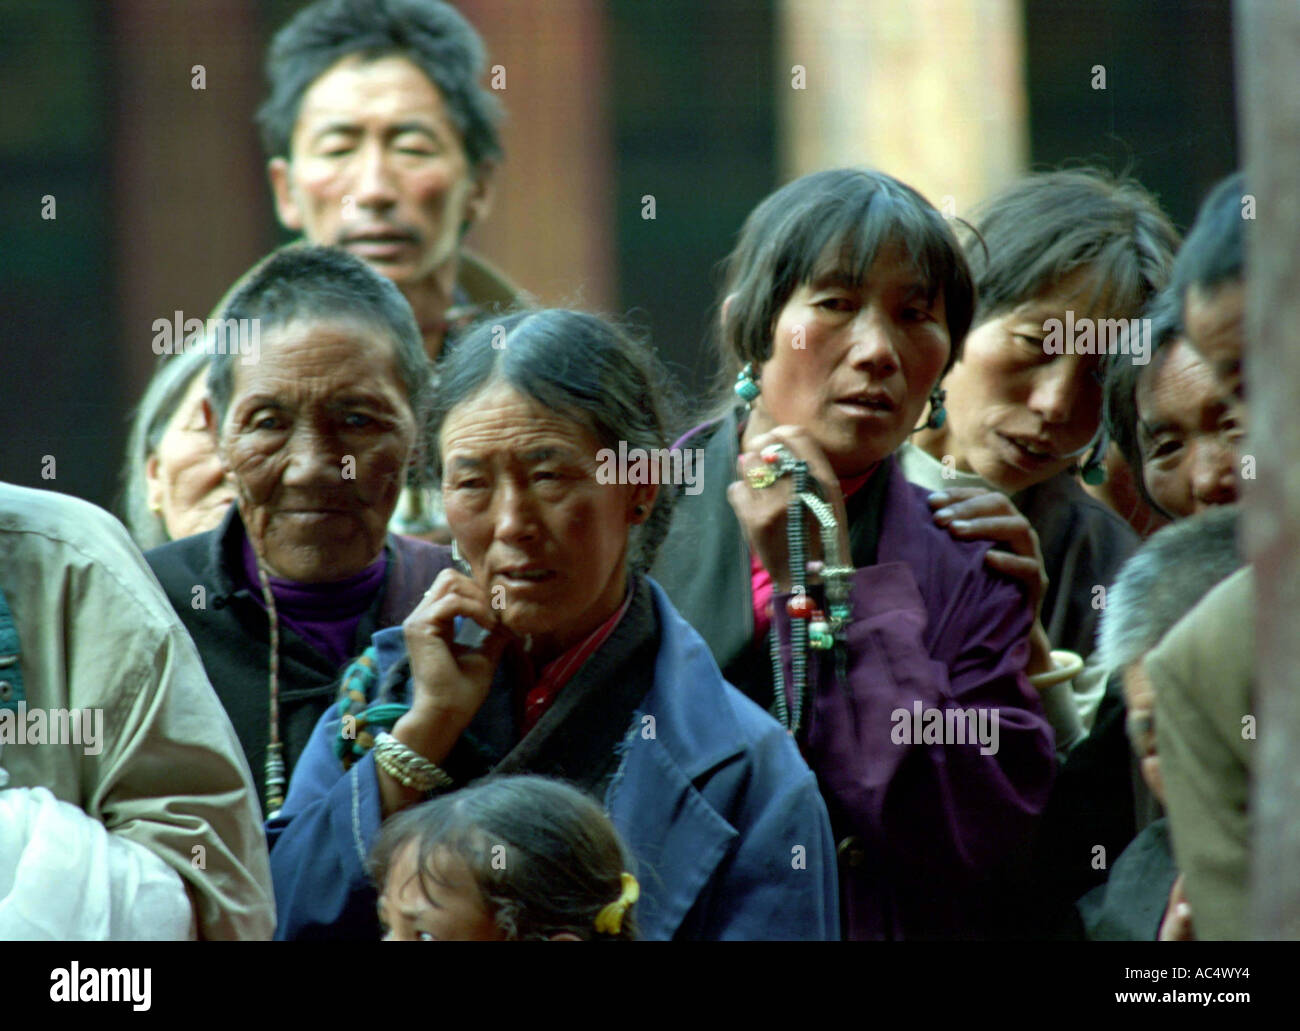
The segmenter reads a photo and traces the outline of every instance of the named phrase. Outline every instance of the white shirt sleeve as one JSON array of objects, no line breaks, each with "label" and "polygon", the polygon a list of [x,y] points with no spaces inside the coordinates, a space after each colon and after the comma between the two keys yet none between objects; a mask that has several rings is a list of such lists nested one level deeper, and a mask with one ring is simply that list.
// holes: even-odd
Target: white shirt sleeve
[{"label": "white shirt sleeve", "polygon": [[193,940],[197,934],[193,908],[179,874],[143,845],[108,832],[103,825],[72,804],[58,800],[46,788],[0,790],[0,940]]},{"label": "white shirt sleeve", "polygon": [[1045,712],[1056,734],[1058,756],[1062,758],[1072,749],[1089,735],[1099,709],[1110,673],[1090,660],[1073,679],[1050,686],[1040,693]]}]

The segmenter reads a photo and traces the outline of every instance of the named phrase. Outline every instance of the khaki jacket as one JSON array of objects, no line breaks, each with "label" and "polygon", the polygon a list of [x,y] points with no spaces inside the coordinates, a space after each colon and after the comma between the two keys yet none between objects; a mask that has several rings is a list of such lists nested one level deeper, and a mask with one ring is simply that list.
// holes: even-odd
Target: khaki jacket
[{"label": "khaki jacket", "polygon": [[275,926],[267,849],[251,779],[235,734],[206,677],[195,647],[121,524],[94,505],[63,495],[0,484],[0,587],[12,617],[0,662],[18,655],[1,672],[0,706],[10,711],[99,710],[97,740],[53,739],[52,724],[41,742],[0,739],[0,763],[10,788],[46,786],[58,799],[74,804],[114,833],[150,849],[182,876],[194,905],[201,939],[269,939]]},{"label": "khaki jacket", "polygon": [[[1144,661],[1155,694],[1157,746],[1176,863],[1185,876],[1185,889],[1197,938],[1207,940],[1240,939],[1248,935],[1249,783],[1254,753],[1255,607],[1253,570],[1247,566],[1215,587],[1165,637]],[[1242,720],[1251,715],[1249,734]]]}]

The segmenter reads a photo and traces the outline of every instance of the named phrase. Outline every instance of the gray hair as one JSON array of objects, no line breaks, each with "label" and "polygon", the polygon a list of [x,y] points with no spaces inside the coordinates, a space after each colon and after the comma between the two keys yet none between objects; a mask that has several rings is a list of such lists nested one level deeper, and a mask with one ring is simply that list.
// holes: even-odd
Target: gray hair
[{"label": "gray hair", "polygon": [[1108,592],[1098,631],[1098,662],[1107,670],[1122,670],[1146,654],[1210,589],[1245,563],[1236,538],[1239,506],[1216,506],[1163,528],[1150,537],[1125,563]]},{"label": "gray hair", "polygon": [[162,519],[149,508],[145,473],[148,460],[157,450],[171,420],[195,378],[207,369],[211,356],[202,350],[185,350],[173,357],[163,359],[158,365],[133,416],[121,476],[121,494],[120,509],[123,520],[136,544],[143,551],[168,542],[170,538]]},{"label": "gray hair", "polygon": [[[297,319],[324,321],[332,319],[361,323],[379,329],[393,345],[399,375],[406,391],[417,429],[416,453],[425,455],[427,443],[421,431],[426,424],[431,394],[432,366],[424,349],[423,340],[408,302],[396,286],[350,253],[329,247],[305,246],[281,249],[252,270],[216,314],[213,321],[228,326],[256,325],[258,334]],[[220,428],[224,421],[233,393],[235,367],[249,358],[231,346],[214,353],[208,377],[208,395]]]}]

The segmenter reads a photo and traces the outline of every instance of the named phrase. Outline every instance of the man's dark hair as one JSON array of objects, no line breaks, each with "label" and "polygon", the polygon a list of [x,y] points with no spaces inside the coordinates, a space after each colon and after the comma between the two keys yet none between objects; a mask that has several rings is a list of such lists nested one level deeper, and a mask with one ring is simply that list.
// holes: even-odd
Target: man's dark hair
[{"label": "man's dark hair", "polygon": [[438,89],[459,132],[472,170],[477,173],[486,160],[498,158],[502,153],[498,130],[502,110],[494,95],[480,84],[485,64],[484,46],[476,31],[455,8],[441,0],[320,0],[300,12],[274,36],[265,64],[271,92],[256,115],[267,156],[288,156],[304,93],[325,72],[346,56],[357,55],[365,62],[396,54],[413,62]]},{"label": "man's dark hair", "polygon": [[[439,437],[443,423],[452,410],[498,382],[590,431],[604,447],[616,451],[624,441],[629,449],[668,449],[675,419],[669,414],[673,389],[652,349],[606,320],[589,313],[554,309],[519,313],[494,322],[483,321],[470,331],[440,363],[429,433],[435,478],[440,482],[443,474]],[[660,489],[649,518],[629,533],[628,566],[638,572],[649,569],[669,526],[675,490]]]},{"label": "man's dark hair", "polygon": [[1140,365],[1126,357],[1114,357],[1106,366],[1103,395],[1103,416],[1109,439],[1117,446],[1129,467],[1141,497],[1154,510],[1168,518],[1175,518],[1154,500],[1147,488],[1143,474],[1144,458],[1141,443],[1137,395],[1140,385],[1156,377],[1182,332],[1181,319],[1181,303],[1172,288],[1166,288],[1152,300],[1144,314],[1151,321],[1150,359],[1148,364]]},{"label": "man's dark hair", "polygon": [[1116,313],[1136,313],[1168,282],[1179,235],[1152,195],[1137,183],[1093,168],[1035,173],[1013,183],[977,208],[971,218],[976,231],[965,242],[977,292],[976,326],[1042,295],[1078,269],[1089,268],[1097,295],[1092,303],[1104,303]]},{"label": "man's dark hair", "polygon": [[894,244],[901,248],[928,286],[931,300],[942,293],[951,348],[947,369],[955,361],[971,321],[974,298],[970,273],[957,240],[941,214],[914,189],[886,174],[870,169],[845,168],[808,174],[771,193],[749,215],[726,262],[722,299],[735,295],[717,340],[723,361],[719,387],[727,405],[734,404],[730,383],[745,363],[761,364],[771,357],[775,322],[796,288],[820,275],[828,258],[857,283],[864,281],[879,252]]},{"label": "man's dark hair", "polygon": [[[258,335],[296,319],[335,320],[373,326],[391,340],[397,365],[418,428],[423,426],[427,417],[432,371],[417,324],[407,301],[396,286],[353,255],[334,248],[314,246],[294,246],[280,249],[252,270],[211,321],[231,326],[257,320]],[[233,394],[235,367],[247,358],[232,350],[213,355],[207,382],[209,399],[220,427]]]},{"label": "man's dark hair", "polygon": [[1174,264],[1173,281],[1180,301],[1185,298],[1186,291],[1193,286],[1209,291],[1227,281],[1243,279],[1245,262],[1244,241],[1246,221],[1243,217],[1243,198],[1247,195],[1244,174],[1238,171],[1217,184],[1205,198]]}]

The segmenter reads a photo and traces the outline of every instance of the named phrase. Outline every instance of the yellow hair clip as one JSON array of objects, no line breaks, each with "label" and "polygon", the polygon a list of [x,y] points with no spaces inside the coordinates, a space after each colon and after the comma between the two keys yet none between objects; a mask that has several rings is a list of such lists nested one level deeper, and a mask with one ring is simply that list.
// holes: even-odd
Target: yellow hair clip
[{"label": "yellow hair clip", "polygon": [[639,899],[639,885],[634,876],[624,871],[621,876],[621,893],[618,899],[606,905],[597,916],[595,922],[595,930],[599,933],[614,935],[620,934],[624,913]]}]

